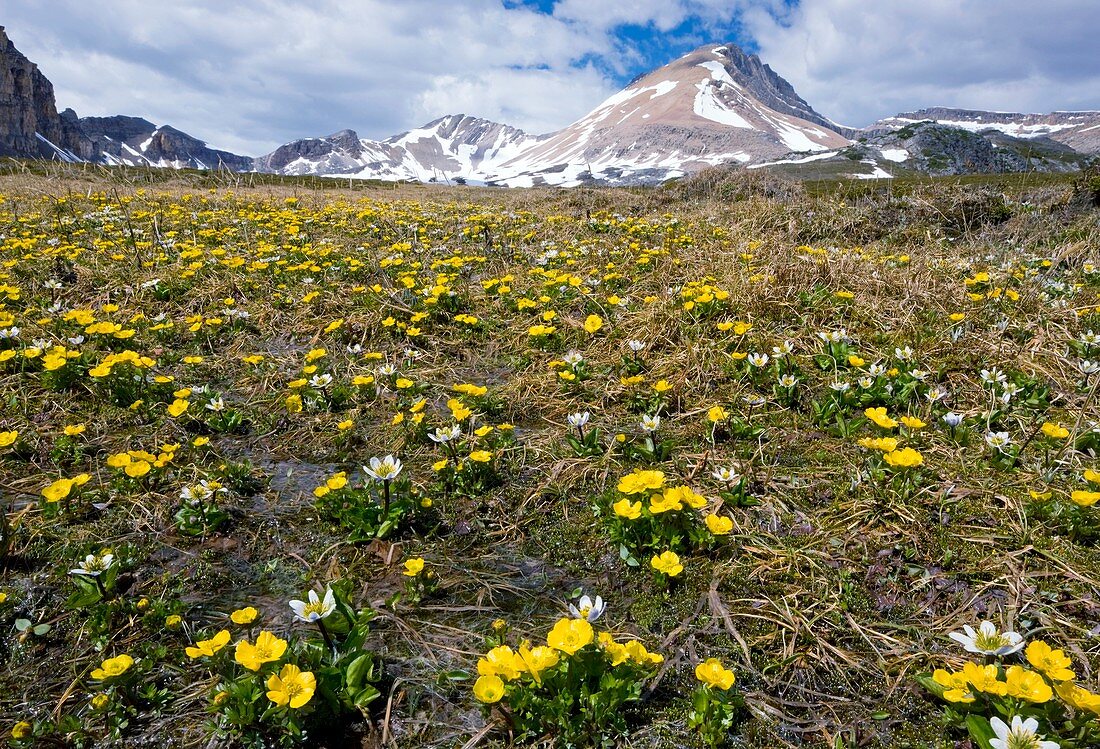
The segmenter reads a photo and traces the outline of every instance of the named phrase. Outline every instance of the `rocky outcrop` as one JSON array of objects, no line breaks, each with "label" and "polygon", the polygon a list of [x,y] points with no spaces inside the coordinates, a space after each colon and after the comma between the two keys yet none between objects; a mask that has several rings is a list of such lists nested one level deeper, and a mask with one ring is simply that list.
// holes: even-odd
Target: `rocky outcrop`
[{"label": "rocky outcrop", "polygon": [[879,121],[848,136],[854,138],[902,129],[917,123],[930,121],[942,125],[978,133],[994,132],[1021,139],[1045,138],[1069,147],[1081,154],[1100,155],[1100,111],[1059,111],[1043,114],[1002,112],[940,107],[933,107],[910,112],[905,112]]},{"label": "rocky outcrop", "polygon": [[90,142],[97,161],[110,164],[143,165],[171,167],[178,168],[251,170],[252,158],[209,148],[204,142],[169,126],[160,127],[142,118],[125,116],[80,118],[78,123],[84,137]]},{"label": "rocky outcrop", "polygon": [[0,25],[0,156],[36,158],[69,158],[73,160],[88,157],[90,150],[82,138],[78,127],[69,119],[61,117],[57,111],[52,83],[39,71],[37,66],[16,49]]},{"label": "rocky outcrop", "polygon": [[158,127],[145,119],[125,116],[79,118],[71,108],[57,113],[53,85],[28,58],[17,50],[0,26],[0,156],[71,161],[88,161],[107,164],[146,165],[181,168],[251,170],[252,158],[209,148],[204,142],[169,126]]}]

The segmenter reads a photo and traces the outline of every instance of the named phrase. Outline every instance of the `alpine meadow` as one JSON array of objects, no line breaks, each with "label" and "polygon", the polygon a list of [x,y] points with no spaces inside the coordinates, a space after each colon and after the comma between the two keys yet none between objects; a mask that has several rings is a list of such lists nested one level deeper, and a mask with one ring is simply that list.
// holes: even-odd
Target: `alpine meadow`
[{"label": "alpine meadow", "polygon": [[700,46],[639,76],[573,123],[541,136],[472,115],[449,115],[386,139],[363,139],[350,130],[287,142],[264,156],[239,156],[142,117],[59,114],[51,83],[0,31],[0,742],[12,747],[243,749],[615,749],[1098,749],[1100,742],[1100,111],[1029,114],[931,106],[851,129],[820,115],[774,70],[734,44]]}]

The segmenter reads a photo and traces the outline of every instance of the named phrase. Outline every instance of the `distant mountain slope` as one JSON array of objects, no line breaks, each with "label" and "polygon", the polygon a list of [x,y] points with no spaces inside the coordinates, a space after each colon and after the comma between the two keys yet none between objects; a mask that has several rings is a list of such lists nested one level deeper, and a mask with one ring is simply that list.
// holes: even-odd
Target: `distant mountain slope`
[{"label": "distant mountain slope", "polygon": [[935,107],[900,114],[876,122],[861,131],[865,133],[898,130],[917,122],[932,121],[938,124],[974,132],[996,131],[1012,137],[1026,139],[1044,137],[1066,145],[1083,154],[1095,155],[1100,154],[1100,111],[1056,112],[1045,114],[1028,114]]},{"label": "distant mountain slope", "polygon": [[536,137],[507,126],[457,114],[383,141],[360,140],[349,130],[324,138],[295,141],[256,161],[256,169],[291,174],[336,174],[393,179],[467,179],[511,185],[656,182],[724,162],[750,163],[796,152],[844,147],[849,142],[794,92],[793,88],[766,65],[732,45],[706,46],[639,78],[573,124],[557,132]]},{"label": "distant mountain slope", "polygon": [[159,167],[209,169],[223,168],[238,171],[252,170],[252,158],[210,148],[202,141],[169,126],[158,126],[142,118],[124,116],[79,118],[78,124],[83,136],[91,142],[96,161],[110,165],[154,166]]},{"label": "distant mountain slope", "polygon": [[457,179],[485,181],[492,179],[495,165],[511,158],[540,140],[515,128],[479,118],[459,114],[443,117],[414,130],[380,141],[361,139],[353,130],[343,130],[323,138],[305,139],[286,144],[268,155],[254,159],[254,168],[258,171],[288,174],[320,174],[425,181],[443,181]]}]

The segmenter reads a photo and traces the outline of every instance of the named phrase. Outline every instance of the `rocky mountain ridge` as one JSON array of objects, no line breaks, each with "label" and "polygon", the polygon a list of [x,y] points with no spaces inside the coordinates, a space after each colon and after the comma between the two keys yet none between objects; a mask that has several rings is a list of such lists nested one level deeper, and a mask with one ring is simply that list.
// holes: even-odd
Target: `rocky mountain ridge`
[{"label": "rocky mountain ridge", "polygon": [[14,46],[0,25],[0,156],[174,168],[216,169],[395,180],[477,183],[511,186],[602,184],[653,184],[719,164],[878,179],[910,173],[941,174],[1018,171],[1068,171],[1082,168],[1100,153],[1100,112],[1009,113],[936,107],[898,114],[858,129],[840,126],[814,110],[786,81],[761,60],[731,44],[707,45],[639,77],[571,125],[550,134],[532,135],[511,126],[468,115],[449,115],[385,140],[362,139],[350,128],[319,138],[299,139],[256,159],[210,148],[202,141],[167,125],[159,126],[140,117],[79,117],[70,108],[58,114],[51,82]]}]

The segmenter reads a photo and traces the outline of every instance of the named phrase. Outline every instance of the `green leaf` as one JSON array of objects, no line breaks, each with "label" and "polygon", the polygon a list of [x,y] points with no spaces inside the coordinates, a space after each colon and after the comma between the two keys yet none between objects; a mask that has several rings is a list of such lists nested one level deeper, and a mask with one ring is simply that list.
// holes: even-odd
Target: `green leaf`
[{"label": "green leaf", "polygon": [[915,680],[928,691],[937,697],[941,699],[946,691],[945,687],[935,682],[929,673],[924,673],[915,675]]},{"label": "green leaf", "polygon": [[18,632],[23,632],[30,628],[32,624],[31,620],[20,618],[15,621],[15,626]]},{"label": "green leaf", "polygon": [[347,668],[345,675],[345,682],[348,687],[359,687],[372,678],[374,669],[374,659],[372,654],[366,653],[355,659]]},{"label": "green leaf", "polygon": [[51,629],[51,625],[47,623],[37,624],[33,629],[33,633],[37,636],[41,636],[47,634]]},{"label": "green leaf", "polygon": [[989,741],[996,737],[988,720],[984,717],[972,713],[967,716],[966,721],[966,725],[971,737],[975,740],[981,749],[993,749]]}]

